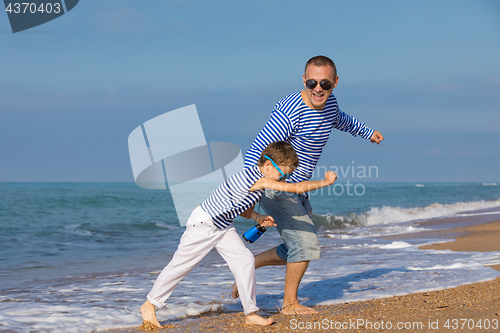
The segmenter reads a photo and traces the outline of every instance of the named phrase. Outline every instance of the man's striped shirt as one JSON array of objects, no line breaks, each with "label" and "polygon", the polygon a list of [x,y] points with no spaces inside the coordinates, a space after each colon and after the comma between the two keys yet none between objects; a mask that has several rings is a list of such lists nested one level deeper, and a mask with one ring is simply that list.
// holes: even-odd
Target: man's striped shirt
[{"label": "man's striped shirt", "polygon": [[260,199],[265,190],[259,190],[250,192],[250,188],[261,178],[264,176],[257,165],[244,169],[240,172],[230,177],[224,182],[201,204],[201,208],[210,215],[215,226],[220,229],[228,227],[233,222],[234,218],[250,207],[255,205]]},{"label": "man's striped shirt", "polygon": [[308,107],[302,99],[300,90],[285,97],[277,103],[272,112],[271,117],[254,141],[245,158],[245,169],[256,165],[263,149],[269,144],[276,141],[288,141],[294,148],[299,158],[299,165],[286,182],[300,182],[310,179],[324,147],[329,137],[332,128],[351,133],[354,137],[358,135],[366,139],[370,139],[374,131],[356,119],[356,118],[346,114],[339,109],[335,96],[331,93],[323,110],[315,110]]}]

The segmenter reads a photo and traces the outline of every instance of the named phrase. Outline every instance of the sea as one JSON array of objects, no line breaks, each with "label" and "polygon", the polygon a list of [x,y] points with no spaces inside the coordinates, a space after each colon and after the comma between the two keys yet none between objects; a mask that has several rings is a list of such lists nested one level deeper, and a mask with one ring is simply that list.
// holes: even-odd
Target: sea
[{"label": "sea", "polygon": [[[132,183],[0,183],[0,332],[94,332],[109,329],[142,325],[140,309],[157,276],[173,256],[184,229],[179,224],[174,206],[168,190],[145,190]],[[500,187],[495,183],[371,183],[352,185],[340,184],[311,193],[310,198],[322,249],[322,259],[310,262],[299,289],[299,300],[306,305],[334,304],[436,290],[495,279],[500,273],[486,266],[500,264],[500,252],[454,252],[447,250],[419,250],[418,245],[449,241],[430,233],[425,237],[410,237],[422,231],[443,228],[442,220],[463,225],[500,220]],[[158,310],[157,317],[163,322],[205,313],[243,311],[239,300],[231,298],[232,275],[226,264],[216,251],[212,251],[178,286],[170,298],[166,308]],[[284,265],[257,269],[257,303],[261,309],[271,311],[279,309],[282,305],[285,270]],[[269,228],[256,242],[247,245],[254,255],[282,243],[276,228]],[[241,235],[253,225],[252,221],[237,217],[235,227]],[[405,235],[405,238],[390,238],[396,235]]]}]

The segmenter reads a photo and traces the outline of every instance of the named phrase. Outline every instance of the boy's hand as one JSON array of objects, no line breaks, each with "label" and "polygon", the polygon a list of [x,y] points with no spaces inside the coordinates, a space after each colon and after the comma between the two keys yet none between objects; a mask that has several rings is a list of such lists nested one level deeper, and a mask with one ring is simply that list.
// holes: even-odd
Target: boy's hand
[{"label": "boy's hand", "polygon": [[326,173],[325,171],[325,179],[330,185],[334,183],[337,178],[337,174],[335,172],[331,171],[327,171]]},{"label": "boy's hand", "polygon": [[266,227],[273,227],[277,225],[274,222],[274,218],[268,215],[261,215],[258,222],[261,226]]}]

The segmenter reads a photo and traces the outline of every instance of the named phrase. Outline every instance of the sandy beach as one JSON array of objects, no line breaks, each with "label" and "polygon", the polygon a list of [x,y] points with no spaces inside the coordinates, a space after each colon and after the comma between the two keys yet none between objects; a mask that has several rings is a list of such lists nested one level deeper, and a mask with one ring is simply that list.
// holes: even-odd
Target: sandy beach
[{"label": "sandy beach", "polygon": [[[167,332],[288,332],[297,331],[310,332],[331,331],[354,332],[370,332],[392,330],[447,332],[473,332],[500,331],[500,277],[492,281],[470,284],[448,289],[350,303],[313,307],[320,313],[312,315],[288,316],[280,314],[278,309],[262,309],[261,314],[265,316],[272,316],[276,322],[268,327],[251,327],[243,324],[244,320],[242,313],[226,313],[222,312],[184,318],[173,322],[162,322]],[[419,247],[423,249],[490,252],[500,250],[500,220],[477,225],[434,231],[430,233],[439,234],[441,238],[452,238],[456,241]],[[108,332],[145,332],[144,328],[133,327],[106,331]],[[489,267],[500,271],[500,265]],[[425,236],[429,236],[429,232],[424,232]],[[423,236],[417,234],[410,237]]]}]

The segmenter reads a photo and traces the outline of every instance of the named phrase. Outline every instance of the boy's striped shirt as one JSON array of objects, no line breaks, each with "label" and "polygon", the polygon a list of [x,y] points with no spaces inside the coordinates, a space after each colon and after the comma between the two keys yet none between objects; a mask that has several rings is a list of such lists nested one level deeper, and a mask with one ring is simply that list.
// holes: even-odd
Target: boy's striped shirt
[{"label": "boy's striped shirt", "polygon": [[250,168],[246,168],[229,178],[224,182],[201,204],[201,208],[210,215],[215,226],[220,229],[228,227],[233,222],[234,218],[250,207],[255,205],[260,199],[265,190],[259,190],[250,192],[250,188],[255,184],[255,182],[264,176],[257,165]]}]

